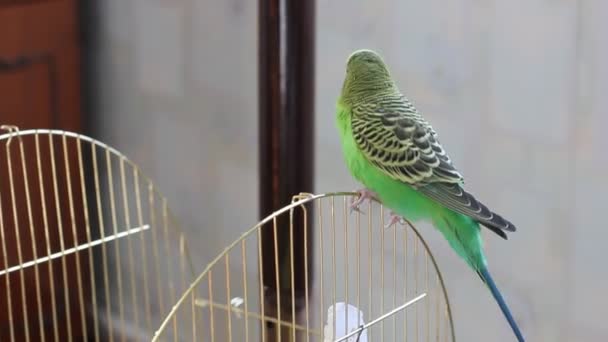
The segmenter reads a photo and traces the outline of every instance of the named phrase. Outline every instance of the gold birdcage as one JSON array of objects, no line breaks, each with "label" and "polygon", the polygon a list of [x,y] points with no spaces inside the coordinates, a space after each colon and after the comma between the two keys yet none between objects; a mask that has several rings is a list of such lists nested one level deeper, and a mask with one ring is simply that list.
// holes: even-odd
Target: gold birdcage
[{"label": "gold birdcage", "polygon": [[[262,220],[232,243],[196,277],[188,253],[188,246],[165,199],[150,180],[120,152],[94,139],[70,132],[51,130],[18,131],[15,127],[4,127],[10,131],[0,136],[0,291],[0,315],[6,314],[9,328],[0,330],[0,341],[68,340],[123,341],[127,340],[186,341],[455,341],[448,296],[437,263],[417,229],[409,223],[385,228],[384,208],[372,202],[360,212],[349,213],[349,205],[354,193],[302,194],[295,196],[292,203]],[[264,241],[263,234],[272,230],[273,239]]]},{"label": "gold birdcage", "polygon": [[194,277],[184,236],[179,230],[165,198],[161,196],[154,184],[124,155],[103,143],[82,135],[58,130],[19,130],[12,126],[1,126],[8,133],[0,134],[0,325],[0,341],[104,341],[147,340]]},{"label": "gold birdcage", "polygon": [[[413,226],[384,228],[384,211],[382,207],[370,204],[364,214],[350,215],[348,204],[354,193],[332,193],[328,194],[301,194],[294,197],[293,203],[267,217],[242,235],[213,260],[184,293],[155,334],[153,341],[191,340],[202,341],[308,341],[354,341],[364,332],[368,341],[454,341],[454,334],[449,303],[441,274],[427,244]],[[294,244],[304,246],[304,260],[310,260],[308,256],[314,254],[313,263],[303,263],[304,292],[297,293],[295,284],[297,273],[275,274],[276,284],[263,284],[260,274],[264,272],[262,260],[263,244],[262,233],[264,229],[272,229],[276,238],[278,229],[288,229],[288,241],[273,240],[274,262],[273,273],[283,268],[280,263],[289,262],[294,270]],[[294,219],[297,215],[302,218],[306,233],[308,225],[315,225],[315,232],[310,237],[305,233],[302,242],[294,239]],[[281,257],[277,252],[280,243],[289,244],[289,255]],[[278,224],[280,216],[287,216],[288,224],[283,227]],[[338,313],[339,308],[349,305],[355,310]],[[349,324],[348,314],[359,313]],[[311,221],[308,211],[314,211],[315,215]],[[337,318],[347,326],[340,327]],[[340,329],[341,335],[334,335]],[[288,310],[281,309],[286,304]]]}]

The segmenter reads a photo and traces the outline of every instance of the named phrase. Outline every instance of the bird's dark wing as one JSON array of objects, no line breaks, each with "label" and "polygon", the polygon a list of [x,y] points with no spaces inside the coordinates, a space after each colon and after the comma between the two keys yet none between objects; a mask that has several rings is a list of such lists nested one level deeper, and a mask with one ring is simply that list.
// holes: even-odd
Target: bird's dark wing
[{"label": "bird's dark wing", "polygon": [[353,136],[359,148],[367,159],[385,173],[395,179],[414,186],[419,186],[433,182],[462,183],[463,179],[459,172],[455,169],[446,153],[437,139],[433,130],[410,105],[403,104],[398,99],[391,101],[385,101],[378,104],[356,107],[351,120]]},{"label": "bird's dark wing", "polygon": [[464,190],[459,184],[437,183],[431,183],[418,188],[418,191],[437,202],[454,211],[470,217],[477,221],[505,239],[507,238],[504,231],[515,231],[516,229],[514,225],[499,215],[491,211],[482,203],[476,200],[474,196]]},{"label": "bird's dark wing", "polygon": [[515,231],[513,224],[491,211],[462,188],[463,178],[453,165],[448,155],[441,145],[434,130],[403,96],[384,99],[372,104],[362,105],[354,108],[351,122],[354,140],[366,159],[391,178],[409,184],[426,196],[454,211],[472,218],[504,238],[506,238],[504,231]]}]

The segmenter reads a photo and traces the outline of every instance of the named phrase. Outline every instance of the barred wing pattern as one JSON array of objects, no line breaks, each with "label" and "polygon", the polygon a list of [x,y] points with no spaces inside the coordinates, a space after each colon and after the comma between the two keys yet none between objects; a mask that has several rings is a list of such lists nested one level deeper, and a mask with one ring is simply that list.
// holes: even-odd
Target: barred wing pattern
[{"label": "barred wing pattern", "polygon": [[435,131],[422,117],[412,104],[402,94],[386,95],[377,101],[365,103],[353,108],[352,123],[353,136],[359,148],[370,162],[392,178],[410,185],[425,195],[452,210],[470,217],[487,227],[500,236],[506,239],[505,231],[515,231],[513,224],[491,211],[462,188],[464,181],[462,176],[455,168],[446,152],[441,145]]}]

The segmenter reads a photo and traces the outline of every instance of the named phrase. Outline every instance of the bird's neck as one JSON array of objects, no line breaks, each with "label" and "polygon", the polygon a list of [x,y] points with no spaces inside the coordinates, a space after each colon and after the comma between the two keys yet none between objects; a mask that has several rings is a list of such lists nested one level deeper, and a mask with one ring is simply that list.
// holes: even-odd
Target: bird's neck
[{"label": "bird's neck", "polygon": [[342,104],[351,107],[366,103],[373,102],[374,100],[399,93],[399,91],[392,80],[388,79],[389,80],[378,80],[365,82],[361,81],[348,82],[348,79],[345,83],[342,90],[341,99]]}]

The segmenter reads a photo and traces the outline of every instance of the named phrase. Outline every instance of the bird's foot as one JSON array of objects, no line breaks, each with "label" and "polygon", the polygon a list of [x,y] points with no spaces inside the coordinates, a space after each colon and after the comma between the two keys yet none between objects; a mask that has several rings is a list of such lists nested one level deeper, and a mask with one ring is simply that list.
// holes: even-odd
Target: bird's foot
[{"label": "bird's foot", "polygon": [[357,197],[353,197],[350,207],[349,206],[351,215],[353,211],[357,211],[355,212],[363,213],[360,208],[361,204],[367,200],[377,199],[377,194],[372,191],[368,189],[361,189],[356,191],[358,195]]},{"label": "bird's foot", "polygon": [[387,229],[394,225],[399,224],[405,225],[406,224],[406,220],[403,217],[396,214],[392,211],[390,211],[389,214],[390,215],[389,222],[383,227],[386,229]]}]

